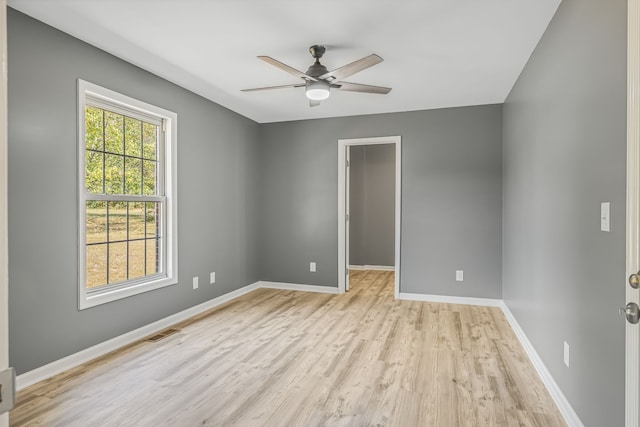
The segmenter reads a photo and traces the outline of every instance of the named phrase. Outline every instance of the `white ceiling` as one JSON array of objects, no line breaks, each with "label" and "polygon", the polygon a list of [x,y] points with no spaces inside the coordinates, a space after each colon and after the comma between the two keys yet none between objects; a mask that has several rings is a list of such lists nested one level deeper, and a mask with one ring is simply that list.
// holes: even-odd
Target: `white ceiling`
[{"label": "white ceiling", "polygon": [[[207,98],[258,122],[270,122],[499,103],[504,101],[556,10],[561,0],[161,0],[8,0],[10,6]],[[313,61],[307,48],[314,44],[325,44],[328,50],[321,62],[331,70],[373,53],[382,57],[385,62],[347,78],[352,82],[393,87],[390,95],[377,95],[335,91],[320,107],[310,108],[302,88],[244,93],[240,89],[302,82],[293,76],[257,59],[256,55],[268,55],[304,72]]]}]

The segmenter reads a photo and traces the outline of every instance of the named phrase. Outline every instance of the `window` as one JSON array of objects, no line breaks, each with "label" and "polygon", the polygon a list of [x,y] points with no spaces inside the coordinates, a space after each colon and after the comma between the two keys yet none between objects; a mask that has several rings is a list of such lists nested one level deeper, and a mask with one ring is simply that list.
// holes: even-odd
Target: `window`
[{"label": "window", "polygon": [[140,293],[177,283],[176,164],[175,158],[176,114],[117,93],[79,79],[79,219],[79,308],[83,309]]}]

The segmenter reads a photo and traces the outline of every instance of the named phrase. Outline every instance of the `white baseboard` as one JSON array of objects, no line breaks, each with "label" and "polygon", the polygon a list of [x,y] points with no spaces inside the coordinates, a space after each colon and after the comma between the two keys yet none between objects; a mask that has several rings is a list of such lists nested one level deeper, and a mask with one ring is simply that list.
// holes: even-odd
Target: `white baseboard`
[{"label": "white baseboard", "polygon": [[501,307],[504,314],[537,372],[542,380],[547,390],[556,404],[565,421],[569,427],[585,427],[579,417],[565,396],[531,343],[508,307],[503,300]]},{"label": "white baseboard", "polygon": [[20,390],[101,356],[144,338],[208,310],[252,291],[258,288],[258,282],[256,282],[198,305],[182,311],[96,345],[17,376],[16,381],[16,389]]},{"label": "white baseboard", "polygon": [[400,292],[398,299],[405,300],[419,301],[454,304],[473,305],[483,306],[500,307],[505,303],[500,299],[479,298],[471,297],[446,296],[438,295],[418,294],[408,293],[404,293]]},{"label": "white baseboard", "polygon": [[325,293],[336,294],[339,292],[337,287],[322,286],[301,284],[297,284],[280,282],[261,281],[256,283],[259,288],[264,288],[286,290],[309,292]]},{"label": "white baseboard", "polygon": [[349,270],[365,270],[386,271],[395,271],[395,266],[391,266],[369,265],[349,265]]}]

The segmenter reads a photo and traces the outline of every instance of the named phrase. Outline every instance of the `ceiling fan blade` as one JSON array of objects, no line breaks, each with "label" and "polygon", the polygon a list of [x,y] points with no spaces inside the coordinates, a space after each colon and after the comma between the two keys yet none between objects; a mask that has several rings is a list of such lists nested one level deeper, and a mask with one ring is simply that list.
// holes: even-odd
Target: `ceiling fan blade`
[{"label": "ceiling fan blade", "polygon": [[301,84],[297,84],[283,85],[267,87],[254,88],[244,89],[240,90],[243,92],[250,92],[254,91],[271,90],[275,89],[290,88],[303,87],[306,85],[303,83]]},{"label": "ceiling fan blade", "polygon": [[317,79],[306,74],[275,59],[268,56],[258,56],[258,58],[290,74],[303,79],[313,81],[317,81]]},{"label": "ceiling fan blade", "polygon": [[311,107],[315,107],[320,105],[321,103],[321,101],[317,100],[309,100],[309,106]]},{"label": "ceiling fan blade", "polygon": [[344,66],[336,69],[325,74],[318,78],[325,80],[329,78],[333,78],[335,80],[340,80],[347,77],[364,70],[383,61],[383,59],[377,55],[373,54],[366,57],[360,59]]},{"label": "ceiling fan blade", "polygon": [[364,93],[381,94],[388,94],[392,89],[387,87],[383,87],[370,85],[361,84],[345,82],[340,82],[335,84],[337,89],[343,91],[348,91]]}]

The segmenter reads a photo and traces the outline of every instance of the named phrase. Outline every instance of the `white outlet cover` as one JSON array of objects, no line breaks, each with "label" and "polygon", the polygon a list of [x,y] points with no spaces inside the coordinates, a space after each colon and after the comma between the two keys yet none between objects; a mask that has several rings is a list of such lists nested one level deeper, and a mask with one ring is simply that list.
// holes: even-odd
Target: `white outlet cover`
[{"label": "white outlet cover", "polygon": [[601,203],[601,212],[600,216],[601,222],[601,231],[610,232],[610,202],[605,202]]},{"label": "white outlet cover", "polygon": [[316,272],[316,263],[314,262],[310,262],[310,272]]},{"label": "white outlet cover", "polygon": [[199,281],[198,277],[193,277],[193,289],[197,289],[199,285],[198,283]]},{"label": "white outlet cover", "polygon": [[216,274],[215,272],[211,272],[210,275],[210,284],[214,284],[216,280]]},{"label": "white outlet cover", "polygon": [[564,345],[564,362],[567,367],[569,367],[570,363],[570,347],[569,345],[565,340]]},{"label": "white outlet cover", "polygon": [[464,279],[464,275],[463,270],[457,270],[456,273],[456,281],[462,282]]}]

